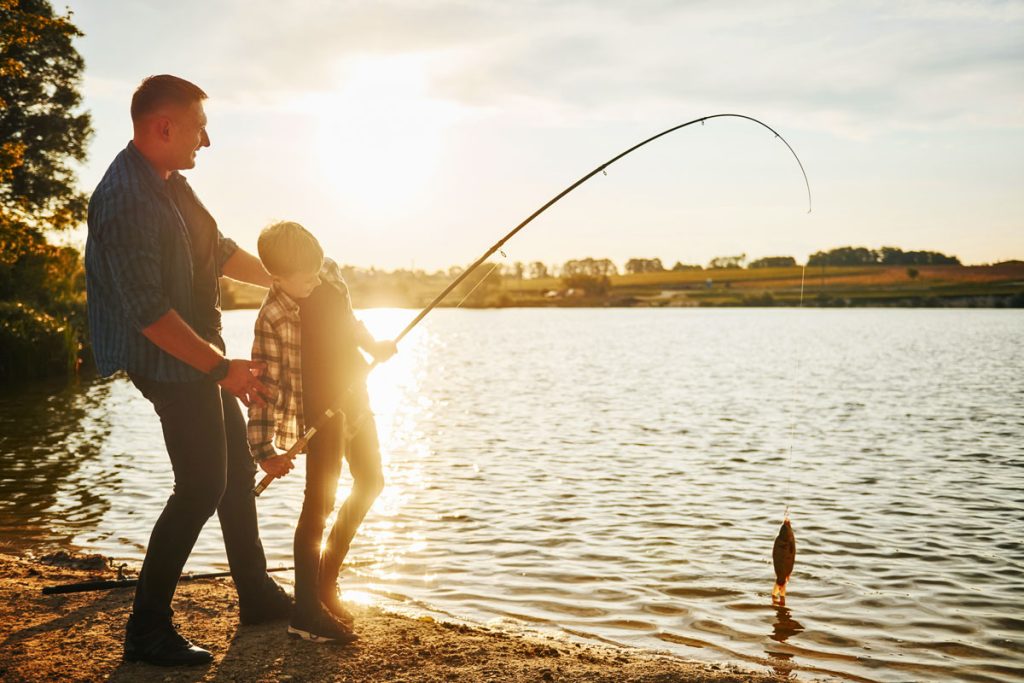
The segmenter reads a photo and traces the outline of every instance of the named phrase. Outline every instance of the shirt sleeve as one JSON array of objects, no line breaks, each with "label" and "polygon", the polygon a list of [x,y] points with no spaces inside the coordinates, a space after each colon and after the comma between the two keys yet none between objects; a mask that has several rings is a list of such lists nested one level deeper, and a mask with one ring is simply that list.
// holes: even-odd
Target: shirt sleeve
[{"label": "shirt sleeve", "polygon": [[345,302],[343,316],[353,335],[354,339],[358,345],[365,348],[369,344],[375,341],[373,336],[362,321],[358,320],[355,316],[349,289],[337,265],[333,260],[326,259],[321,274],[333,284],[344,296]]},{"label": "shirt sleeve", "polygon": [[217,235],[217,276],[223,276],[223,266],[239,248],[235,241],[224,236],[218,228]]},{"label": "shirt sleeve", "polygon": [[162,274],[162,254],[159,235],[159,223],[140,202],[119,202],[105,217],[99,241],[111,278],[112,289],[118,296],[128,322],[137,330],[146,329],[171,309],[170,301],[164,290]]},{"label": "shirt sleeve", "polygon": [[255,327],[255,334],[252,352],[252,361],[261,361],[266,364],[266,370],[260,380],[270,391],[270,398],[262,405],[250,405],[248,411],[247,437],[252,456],[255,460],[260,461],[278,454],[272,443],[276,428],[275,417],[279,413],[278,406],[282,399],[281,384],[283,346],[279,336],[265,316],[258,316]]}]

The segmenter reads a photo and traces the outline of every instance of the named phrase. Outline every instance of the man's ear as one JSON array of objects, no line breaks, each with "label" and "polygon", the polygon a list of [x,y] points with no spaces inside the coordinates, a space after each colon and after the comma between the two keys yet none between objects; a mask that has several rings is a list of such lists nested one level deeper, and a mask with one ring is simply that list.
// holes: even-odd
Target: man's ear
[{"label": "man's ear", "polygon": [[171,122],[170,118],[165,116],[160,116],[156,118],[155,125],[159,139],[165,142],[169,141],[170,138]]}]

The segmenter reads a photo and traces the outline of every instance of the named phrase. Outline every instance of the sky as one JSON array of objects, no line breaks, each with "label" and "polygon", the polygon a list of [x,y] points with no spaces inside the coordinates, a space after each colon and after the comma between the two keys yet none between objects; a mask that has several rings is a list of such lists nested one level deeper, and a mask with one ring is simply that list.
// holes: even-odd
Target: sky
[{"label": "sky", "polygon": [[800,263],[814,251],[847,245],[943,251],[974,265],[1024,257],[1024,2],[604,1],[501,2],[204,0],[55,1],[57,11],[67,7],[85,36],[75,42],[87,65],[81,89],[96,132],[78,179],[89,192],[131,136],[129,104],[134,89],[145,76],[171,72],[203,87],[212,143],[186,175],[225,233],[253,252],[260,229],[277,219],[297,220],[317,235],[329,256],[351,266],[432,270],[469,262],[563,188],[624,149],[673,125],[714,113],[741,113],[761,119],[788,140],[804,162],[814,199],[810,214],[801,170],[783,144],[762,127],[739,119],[720,119],[677,131],[621,160],[558,203],[506,245],[508,263],[609,257],[620,266],[633,256],[700,265],[722,255],[795,256]]}]

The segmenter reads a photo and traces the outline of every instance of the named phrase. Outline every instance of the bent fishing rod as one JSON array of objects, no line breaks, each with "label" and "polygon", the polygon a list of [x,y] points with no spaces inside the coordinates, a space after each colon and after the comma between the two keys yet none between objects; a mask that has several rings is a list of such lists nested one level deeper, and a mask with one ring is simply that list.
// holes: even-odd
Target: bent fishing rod
[{"label": "bent fishing rod", "polygon": [[[609,166],[640,148],[673,132],[698,123],[702,124],[713,119],[726,117],[745,119],[766,128],[787,147],[797,162],[805,181],[808,199],[808,214],[812,209],[812,200],[808,177],[802,163],[795,151],[785,138],[771,127],[756,118],[741,114],[721,113],[701,117],[667,129],[631,147],[600,165],[571,184],[530,215],[500,239],[456,278],[407,325],[393,340],[397,344],[475,270],[520,231],[549,208],[595,175],[606,171]],[[293,461],[304,450],[310,439],[335,415],[342,412],[340,407],[342,402],[356,382],[354,378],[333,408],[328,410],[283,454]],[[258,497],[276,477],[267,473],[252,491]],[[376,359],[365,368],[368,375],[379,363]]]},{"label": "bent fishing rod", "polygon": [[[47,595],[63,594],[109,590],[137,586],[139,578],[127,578],[123,576],[122,570],[118,570],[118,579],[89,581],[84,582],[50,585],[42,588],[42,594]],[[183,574],[178,578],[178,583],[204,579],[231,577],[231,571],[229,571],[195,574]],[[295,567],[266,568],[267,573],[286,571],[292,571]]]}]

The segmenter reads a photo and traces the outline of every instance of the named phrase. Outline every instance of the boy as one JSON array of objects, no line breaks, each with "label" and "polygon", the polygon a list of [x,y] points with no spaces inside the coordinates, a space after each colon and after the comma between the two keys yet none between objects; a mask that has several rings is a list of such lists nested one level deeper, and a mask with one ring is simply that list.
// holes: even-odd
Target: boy
[{"label": "boy", "polygon": [[[355,532],[384,485],[378,439],[365,385],[366,362],[357,349],[361,347],[381,362],[391,357],[397,350],[393,341],[377,341],[354,316],[348,290],[337,265],[325,257],[316,238],[296,222],[280,222],[263,229],[258,240],[259,256],[274,282],[256,318],[252,360],[266,363],[262,380],[274,396],[267,404],[249,408],[248,440],[254,457],[265,472],[281,477],[293,467],[292,462],[273,448],[290,448],[306,428],[341,399],[342,414],[335,415],[308,443],[304,500],[294,539],[295,573],[295,606],[288,633],[315,642],[349,642],[358,639],[352,630],[353,619],[338,595],[337,578]],[[325,521],[333,508],[343,454],[353,475],[353,489],[339,512],[326,544],[322,546]]]}]

